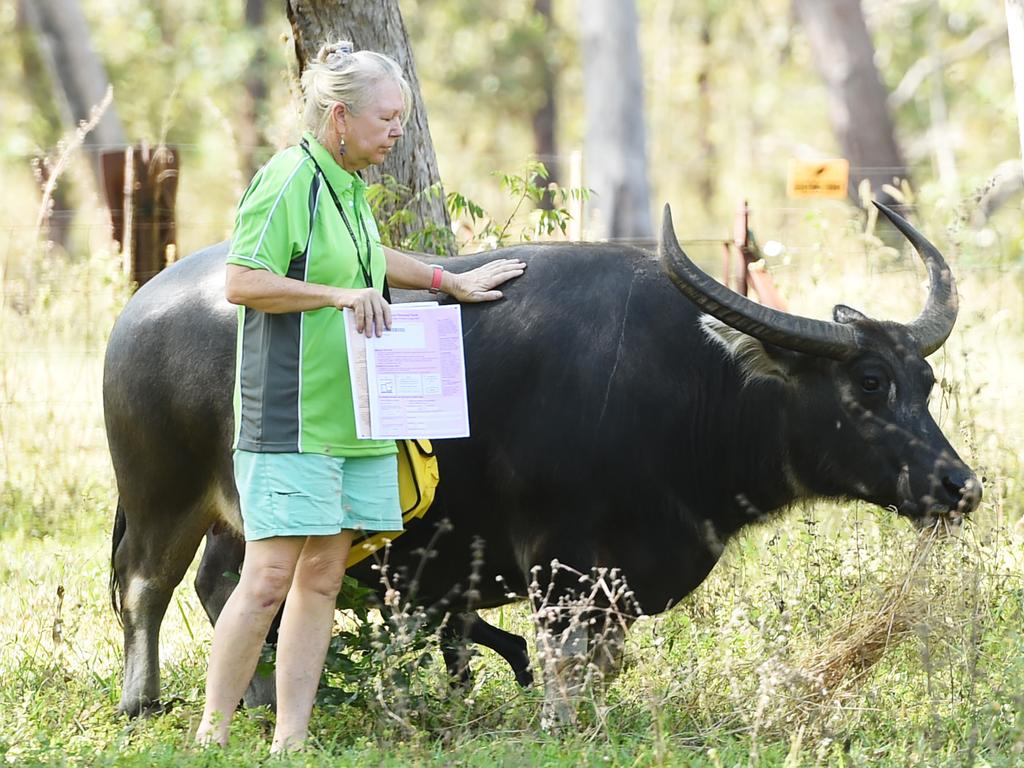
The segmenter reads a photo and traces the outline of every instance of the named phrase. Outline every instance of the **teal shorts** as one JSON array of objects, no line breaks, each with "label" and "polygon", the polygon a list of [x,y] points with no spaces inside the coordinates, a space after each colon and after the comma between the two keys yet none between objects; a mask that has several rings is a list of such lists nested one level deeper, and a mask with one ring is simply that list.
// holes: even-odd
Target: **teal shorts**
[{"label": "teal shorts", "polygon": [[403,526],[399,497],[396,455],[345,458],[309,453],[260,453],[236,450],[234,454],[235,481],[239,494],[245,539],[250,541],[280,536],[326,536],[350,529],[370,532],[402,530]]}]

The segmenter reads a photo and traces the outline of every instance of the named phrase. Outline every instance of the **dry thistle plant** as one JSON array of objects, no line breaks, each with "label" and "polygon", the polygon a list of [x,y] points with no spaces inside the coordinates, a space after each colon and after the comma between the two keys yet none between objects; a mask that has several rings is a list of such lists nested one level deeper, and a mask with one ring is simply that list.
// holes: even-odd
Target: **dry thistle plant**
[{"label": "dry thistle plant", "polygon": [[[600,719],[603,684],[614,678],[620,671],[626,633],[633,622],[644,614],[621,572],[616,568],[593,567],[588,575],[553,559],[545,588],[541,586],[540,575],[543,569],[535,565],[527,594],[534,609],[531,618],[536,630],[538,665],[542,674],[545,696],[541,727],[550,730],[578,724],[579,705],[585,701],[591,704]],[[575,588],[565,588],[566,582],[575,582]]]},{"label": "dry thistle plant", "polygon": [[332,637],[326,664],[326,678],[320,689],[319,699],[322,703],[358,705],[373,715],[376,734],[385,740],[409,738],[420,729],[429,728],[446,707],[447,685],[438,686],[438,676],[433,670],[441,630],[452,620],[452,604],[465,602],[472,609],[476,598],[474,592],[483,563],[482,542],[473,542],[468,592],[453,591],[430,605],[418,604],[419,583],[424,567],[436,556],[438,539],[452,529],[447,519],[438,522],[431,541],[421,550],[411,568],[394,566],[390,561],[390,542],[375,558],[373,569],[378,575],[379,583],[373,590],[347,576],[337,604],[352,620],[343,622],[341,630]]},{"label": "dry thistle plant", "polygon": [[34,241],[38,242],[52,210],[53,196],[58,180],[65,170],[72,156],[82,145],[87,135],[97,126],[112,102],[113,96],[113,87],[109,85],[103,99],[91,108],[89,120],[81,121],[72,133],[58,142],[56,149],[56,160],[44,159],[46,181],[36,222]]}]

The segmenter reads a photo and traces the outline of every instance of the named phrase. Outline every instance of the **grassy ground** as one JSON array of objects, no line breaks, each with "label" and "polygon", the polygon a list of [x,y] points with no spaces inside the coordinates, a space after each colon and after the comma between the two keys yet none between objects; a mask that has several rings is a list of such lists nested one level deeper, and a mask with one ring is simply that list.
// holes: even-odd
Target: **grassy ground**
[{"label": "grassy ground", "polygon": [[[796,509],[737,538],[707,582],[674,611],[639,623],[629,636],[626,668],[618,679],[582,702],[578,729],[554,736],[540,729],[540,693],[517,689],[506,667],[485,651],[475,660],[476,680],[469,694],[449,695],[440,661],[422,671],[406,691],[383,685],[380,698],[360,705],[323,705],[314,714],[318,748],[274,763],[282,765],[917,765],[1018,765],[1024,748],[1024,671],[1021,500],[1021,291],[1016,273],[963,262],[957,271],[963,298],[961,321],[947,348],[932,360],[941,383],[932,407],[962,455],[986,478],[985,502],[964,534],[931,542],[923,565],[912,566],[922,549],[917,533],[893,515],[861,504],[825,504]],[[127,294],[117,275],[117,260],[98,251],[91,261],[69,266],[55,261],[27,278],[6,276],[0,317],[0,616],[0,756],[23,765],[248,765],[265,759],[272,716],[259,710],[241,713],[228,750],[195,751],[189,742],[200,707],[210,628],[188,582],[179,588],[164,624],[161,647],[164,696],[174,707],[163,716],[131,722],[115,714],[121,671],[121,636],[107,602],[106,586],[114,492],[102,429],[100,374],[104,337]],[[777,274],[794,307],[824,317],[831,303],[843,300],[881,316],[909,319],[920,305],[920,274],[885,252],[830,261],[811,247]],[[856,637],[900,585],[906,587],[893,640],[883,649]],[[491,612],[488,620],[528,636],[531,628],[524,607]]]}]

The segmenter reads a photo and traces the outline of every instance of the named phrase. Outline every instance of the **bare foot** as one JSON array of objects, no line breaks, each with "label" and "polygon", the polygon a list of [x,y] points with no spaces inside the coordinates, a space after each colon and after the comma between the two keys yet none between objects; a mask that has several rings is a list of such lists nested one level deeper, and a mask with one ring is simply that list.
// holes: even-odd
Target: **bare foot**
[{"label": "bare foot", "polygon": [[270,754],[283,754],[301,751],[313,745],[308,741],[308,734],[304,732],[302,733],[297,733],[282,737],[275,735],[270,748]]},{"label": "bare foot", "polygon": [[223,748],[227,746],[228,738],[228,733],[227,724],[218,721],[222,719],[216,716],[213,720],[205,719],[200,723],[195,735],[195,744],[200,747],[207,748],[214,746]]}]

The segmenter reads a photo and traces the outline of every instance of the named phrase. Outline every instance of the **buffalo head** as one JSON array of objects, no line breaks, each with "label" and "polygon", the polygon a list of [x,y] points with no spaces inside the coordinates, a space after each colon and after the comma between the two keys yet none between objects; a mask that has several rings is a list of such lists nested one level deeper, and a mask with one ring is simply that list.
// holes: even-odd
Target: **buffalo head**
[{"label": "buffalo head", "polygon": [[882,204],[875,203],[914,246],[927,267],[930,281],[929,296],[920,317],[908,324],[874,320],[842,304],[835,308],[833,322],[795,316],[757,304],[726,288],[697,268],[680,248],[666,206],[660,254],[670,278],[685,295],[707,313],[701,320],[709,336],[724,347],[749,381],[776,387],[778,407],[784,415],[787,477],[796,496],[854,497],[896,510],[923,527],[941,516],[956,524],[980,504],[981,482],[955,452],[931,415],[927,404],[936,379],[925,358],[941,347],[953,328],[959,308],[954,279],[940,252],[903,218]]}]

